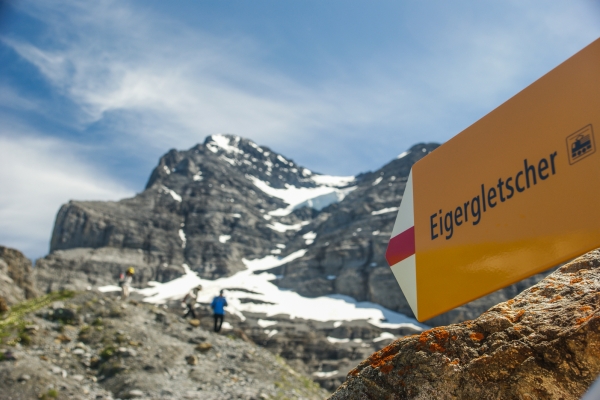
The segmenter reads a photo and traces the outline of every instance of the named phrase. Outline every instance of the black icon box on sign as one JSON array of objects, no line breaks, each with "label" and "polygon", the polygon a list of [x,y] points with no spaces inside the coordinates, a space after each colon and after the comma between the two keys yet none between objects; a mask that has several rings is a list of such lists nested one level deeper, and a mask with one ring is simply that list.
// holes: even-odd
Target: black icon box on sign
[{"label": "black icon box on sign", "polygon": [[567,147],[569,158],[569,163],[573,164],[593,154],[596,150],[592,126],[591,124],[584,127],[567,137]]}]

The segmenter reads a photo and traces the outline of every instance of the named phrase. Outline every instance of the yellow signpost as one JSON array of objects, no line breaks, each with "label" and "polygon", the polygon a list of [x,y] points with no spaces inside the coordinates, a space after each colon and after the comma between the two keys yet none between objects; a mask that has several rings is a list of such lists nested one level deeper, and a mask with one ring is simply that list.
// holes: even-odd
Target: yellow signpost
[{"label": "yellow signpost", "polygon": [[598,39],[414,165],[409,178],[387,250],[386,257],[417,319],[423,321],[566,261],[600,246],[600,154],[597,142],[600,129],[600,39]]}]

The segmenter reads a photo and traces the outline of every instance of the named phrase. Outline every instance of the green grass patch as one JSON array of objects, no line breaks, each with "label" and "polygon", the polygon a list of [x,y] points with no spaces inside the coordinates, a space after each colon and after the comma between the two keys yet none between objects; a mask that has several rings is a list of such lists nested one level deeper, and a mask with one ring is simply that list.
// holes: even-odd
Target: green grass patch
[{"label": "green grass patch", "polygon": [[116,351],[115,347],[111,346],[107,346],[99,353],[100,357],[104,359],[108,359],[112,357],[115,353]]},{"label": "green grass patch", "polygon": [[47,400],[54,399],[58,398],[59,392],[55,389],[50,389],[46,392],[38,397],[42,400]]},{"label": "green grass patch", "polygon": [[32,340],[25,331],[25,327],[28,323],[24,320],[27,315],[47,306],[56,301],[60,301],[71,298],[76,294],[72,291],[61,291],[57,292],[53,292],[43,296],[29,300],[13,305],[11,309],[5,314],[3,319],[0,319],[0,343],[5,343],[10,345],[14,345],[19,342],[23,344],[29,344]]}]

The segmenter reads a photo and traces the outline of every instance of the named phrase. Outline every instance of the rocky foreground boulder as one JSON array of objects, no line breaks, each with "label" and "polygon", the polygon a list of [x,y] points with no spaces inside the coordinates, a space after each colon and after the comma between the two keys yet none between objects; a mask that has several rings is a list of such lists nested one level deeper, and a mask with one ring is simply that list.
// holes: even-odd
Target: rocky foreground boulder
[{"label": "rocky foreground boulder", "polygon": [[32,262],[23,255],[20,251],[2,246],[0,246],[0,302],[10,305],[34,297],[38,294],[33,281]]},{"label": "rocky foreground boulder", "polygon": [[352,399],[495,399],[579,399],[600,373],[600,250],[595,250],[563,266],[551,275],[513,299],[495,306],[476,319],[458,324],[435,328],[416,335],[399,339],[367,359],[350,372],[347,381],[329,398],[333,400]]}]

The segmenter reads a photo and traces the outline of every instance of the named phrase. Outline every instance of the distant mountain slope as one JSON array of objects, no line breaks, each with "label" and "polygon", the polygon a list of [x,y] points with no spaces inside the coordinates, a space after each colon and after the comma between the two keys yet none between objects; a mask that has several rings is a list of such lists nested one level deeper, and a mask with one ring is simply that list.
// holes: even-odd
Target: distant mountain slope
[{"label": "distant mountain slope", "polygon": [[[242,258],[257,258],[269,254],[276,244],[289,242],[300,226],[315,217],[317,210],[303,206],[303,202],[319,209],[343,198],[354,177],[331,177],[313,173],[265,147],[261,147],[248,140],[229,135],[212,135],[205,142],[185,151],[172,150],[162,157],[152,173],[145,190],[134,197],[116,202],[88,202],[72,201],[62,207],[58,213],[51,241],[51,255],[40,261],[40,281],[51,285],[52,281],[79,286],[112,282],[127,263],[138,267],[138,284],[153,280],[163,281],[183,272],[181,265],[185,263],[206,279],[229,275],[244,268]],[[78,270],[69,276],[63,273],[67,264],[69,270]],[[102,260],[106,261],[104,274],[100,272]],[[86,275],[78,274],[83,263]]]},{"label": "distant mountain slope", "polygon": [[[131,198],[116,202],[72,201],[62,206],[58,213],[51,241],[51,254],[37,262],[35,272],[38,284],[43,290],[62,287],[78,289],[115,283],[119,274],[130,264],[136,268],[134,286],[144,286],[150,281],[164,282],[184,274],[184,263],[206,280],[231,275],[246,268],[242,260],[262,259],[270,255],[284,257],[294,253],[300,255],[292,261],[273,270],[278,278],[275,282],[279,287],[292,289],[305,296],[348,295],[360,301],[370,301],[410,316],[412,313],[384,258],[385,252],[410,169],[414,163],[437,148],[437,143],[417,144],[376,171],[348,177],[339,177],[317,174],[266,147],[233,135],[214,135],[190,149],[183,151],[171,150],[162,157],[152,173],[144,191]],[[538,277],[450,312],[431,322],[445,324],[475,317],[491,306],[515,295],[517,288],[522,289],[536,282]]]},{"label": "distant mountain slope", "polygon": [[353,297],[360,301],[371,301],[408,315],[412,314],[408,305],[397,284],[385,259],[385,252],[410,170],[413,164],[436,148],[438,144],[419,144],[376,171],[360,175],[357,179],[356,188],[342,201],[326,208],[316,219],[306,226],[289,243],[290,252],[300,248],[307,248],[307,252],[302,258],[281,268],[279,286],[292,288],[302,295],[313,296],[337,293]]}]

